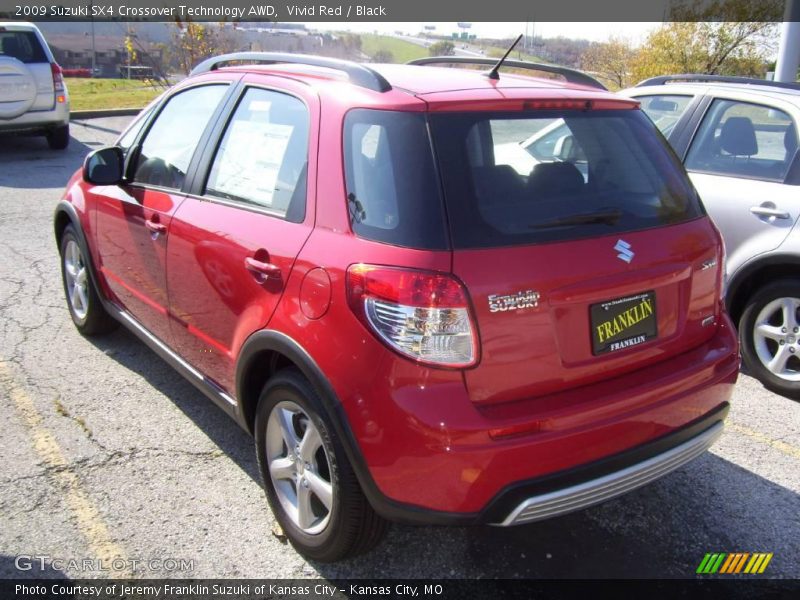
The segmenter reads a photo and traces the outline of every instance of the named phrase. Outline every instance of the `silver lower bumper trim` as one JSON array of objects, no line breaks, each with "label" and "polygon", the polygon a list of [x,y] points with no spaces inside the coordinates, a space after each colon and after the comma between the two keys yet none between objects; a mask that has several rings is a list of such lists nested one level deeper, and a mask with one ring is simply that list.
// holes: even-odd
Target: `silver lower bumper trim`
[{"label": "silver lower bumper trim", "polygon": [[695,437],[672,449],[642,462],[593,480],[588,481],[567,488],[528,498],[515,508],[499,526],[519,525],[545,519],[575,511],[609,500],[655,480],[678,468],[702,454],[719,438],[723,430],[721,421]]}]

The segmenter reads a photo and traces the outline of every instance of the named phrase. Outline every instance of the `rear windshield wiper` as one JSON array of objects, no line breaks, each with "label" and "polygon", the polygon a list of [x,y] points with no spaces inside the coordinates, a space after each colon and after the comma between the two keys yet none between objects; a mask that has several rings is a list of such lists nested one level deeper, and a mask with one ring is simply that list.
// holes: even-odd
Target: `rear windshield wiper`
[{"label": "rear windshield wiper", "polygon": [[594,212],[576,214],[530,225],[531,228],[537,229],[552,228],[588,224],[598,224],[615,225],[623,215],[622,211],[614,208],[609,210],[602,210]]}]

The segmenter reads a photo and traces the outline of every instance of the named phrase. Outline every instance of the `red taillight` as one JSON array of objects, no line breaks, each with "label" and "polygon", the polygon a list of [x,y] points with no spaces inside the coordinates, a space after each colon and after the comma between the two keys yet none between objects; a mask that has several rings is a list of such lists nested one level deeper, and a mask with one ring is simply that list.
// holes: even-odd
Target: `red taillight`
[{"label": "red taillight", "polygon": [[432,365],[459,368],[475,365],[478,357],[477,331],[473,323],[467,294],[461,283],[451,276],[445,274],[414,270],[360,264],[349,267],[347,275],[348,302],[355,313],[374,334],[391,348],[412,359]]},{"label": "red taillight", "polygon": [[56,94],[62,93],[63,95],[64,90],[64,86],[62,70],[60,66],[56,63],[51,63],[51,70],[54,88]]}]

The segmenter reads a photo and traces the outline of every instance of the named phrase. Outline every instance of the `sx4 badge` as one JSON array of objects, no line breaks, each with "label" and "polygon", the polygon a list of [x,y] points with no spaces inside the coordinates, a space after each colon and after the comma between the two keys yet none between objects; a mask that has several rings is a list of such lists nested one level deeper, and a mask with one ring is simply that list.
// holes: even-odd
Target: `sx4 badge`
[{"label": "sx4 badge", "polygon": [[519,291],[513,294],[507,295],[489,295],[488,299],[490,313],[517,310],[528,308],[537,308],[540,295],[537,291],[525,290],[527,291]]}]

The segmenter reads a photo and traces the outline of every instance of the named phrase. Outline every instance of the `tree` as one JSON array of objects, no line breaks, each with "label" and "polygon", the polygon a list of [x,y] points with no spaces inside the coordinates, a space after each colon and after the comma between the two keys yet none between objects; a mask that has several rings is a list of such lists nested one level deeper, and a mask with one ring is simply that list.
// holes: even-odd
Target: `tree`
[{"label": "tree", "polygon": [[637,52],[629,41],[623,38],[611,37],[607,42],[595,43],[588,47],[581,57],[581,68],[591,74],[608,82],[613,89],[620,89],[629,86],[631,82],[630,77],[631,61]]},{"label": "tree", "polygon": [[179,21],[175,24],[177,29],[173,37],[173,44],[174,54],[180,69],[187,74],[202,60],[218,53],[217,39],[213,30],[208,26],[189,21],[183,22]]},{"label": "tree", "polygon": [[374,53],[372,57],[372,61],[378,63],[394,63],[394,57],[391,51],[383,49],[380,49]]},{"label": "tree", "polygon": [[455,48],[454,44],[450,41],[446,40],[442,40],[433,44],[429,47],[429,54],[432,56],[451,56],[455,55]]},{"label": "tree", "polygon": [[664,25],[650,34],[632,62],[631,69],[634,80],[639,80],[658,75],[681,73],[763,76],[769,51],[773,46],[769,36],[774,28],[774,24],[759,22],[674,22]]},{"label": "tree", "polygon": [[650,34],[633,61],[631,68],[634,81],[663,74],[687,73],[763,76],[766,69],[766,60],[774,48],[777,39],[775,21],[780,21],[783,4],[782,0],[762,0],[756,3],[749,0],[713,0],[702,4],[685,2],[674,6],[670,15],[672,22],[665,24]]}]

